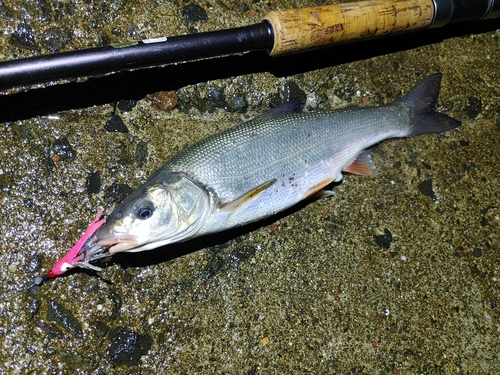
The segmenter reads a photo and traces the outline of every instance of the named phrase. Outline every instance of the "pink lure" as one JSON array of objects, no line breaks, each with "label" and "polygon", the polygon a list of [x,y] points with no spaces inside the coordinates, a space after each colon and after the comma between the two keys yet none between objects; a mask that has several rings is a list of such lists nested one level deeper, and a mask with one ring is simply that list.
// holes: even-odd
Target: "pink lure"
[{"label": "pink lure", "polygon": [[55,264],[52,268],[46,275],[50,278],[54,278],[63,274],[69,270],[73,268],[78,266],[78,264],[85,255],[80,252],[82,248],[90,237],[94,234],[97,229],[106,222],[106,217],[103,209],[101,208],[97,214],[95,218],[79,240],[65,256]]}]

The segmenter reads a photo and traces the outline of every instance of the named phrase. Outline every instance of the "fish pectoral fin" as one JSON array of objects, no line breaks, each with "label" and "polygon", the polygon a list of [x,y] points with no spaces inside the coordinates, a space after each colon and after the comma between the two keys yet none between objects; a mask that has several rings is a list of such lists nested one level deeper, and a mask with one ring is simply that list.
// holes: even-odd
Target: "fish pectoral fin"
[{"label": "fish pectoral fin", "polygon": [[243,207],[248,203],[256,199],[263,192],[270,187],[276,183],[277,179],[274,178],[256,187],[242,195],[236,199],[230,202],[224,203],[219,206],[220,210],[225,212],[228,214],[232,214],[237,211]]},{"label": "fish pectoral fin", "polygon": [[378,174],[377,168],[374,164],[369,150],[363,150],[352,163],[342,170],[344,171],[353,174],[364,176],[374,176]]}]

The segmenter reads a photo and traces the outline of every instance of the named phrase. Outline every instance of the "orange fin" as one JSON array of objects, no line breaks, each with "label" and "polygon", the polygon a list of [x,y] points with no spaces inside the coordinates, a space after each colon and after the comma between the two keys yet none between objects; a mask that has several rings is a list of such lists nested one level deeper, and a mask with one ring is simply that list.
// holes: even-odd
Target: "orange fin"
[{"label": "orange fin", "polygon": [[377,169],[372,160],[371,154],[370,154],[369,150],[363,150],[353,162],[344,169],[345,172],[347,172],[358,175],[367,176],[374,176],[378,174]]},{"label": "orange fin", "polygon": [[249,191],[236,199],[230,202],[220,205],[220,209],[224,211],[228,214],[232,214],[242,208],[247,203],[252,201],[257,198],[260,194],[271,186],[276,183],[277,179],[271,179]]},{"label": "orange fin", "polygon": [[334,183],[339,183],[342,181],[343,177],[342,173],[338,173],[340,174],[334,179],[330,180],[325,180],[319,185],[323,185],[324,182],[330,181],[327,185],[323,186],[323,188],[315,192],[307,197],[313,200],[316,199],[333,196],[334,195],[334,191],[330,189],[323,189],[328,185]]},{"label": "orange fin", "polygon": [[[326,193],[330,191],[328,190],[323,189],[330,184],[335,181],[339,178],[329,178],[322,181],[313,187],[308,190],[305,195],[304,198],[311,197],[316,197],[316,194],[318,194],[318,197],[326,196],[332,194]],[[324,190],[326,194],[323,193]]]}]

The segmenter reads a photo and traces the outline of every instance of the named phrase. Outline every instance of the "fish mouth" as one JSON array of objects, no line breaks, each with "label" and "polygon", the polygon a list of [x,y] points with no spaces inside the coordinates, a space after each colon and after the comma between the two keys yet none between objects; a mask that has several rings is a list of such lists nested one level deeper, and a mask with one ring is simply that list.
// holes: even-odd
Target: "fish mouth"
[{"label": "fish mouth", "polygon": [[77,255],[72,261],[70,266],[91,269],[97,271],[103,271],[100,267],[94,265],[94,263],[105,258],[108,258],[117,253],[129,250],[137,246],[137,238],[134,236],[127,235],[119,237],[115,237],[103,239],[99,239],[97,233],[94,233],[85,243]]},{"label": "fish mouth", "polygon": [[108,258],[119,252],[129,251],[139,246],[139,241],[137,237],[125,233],[105,232],[101,230],[108,219],[108,215],[101,208],[95,218],[78,241],[66,255],[56,263],[48,273],[49,278],[60,276],[71,269],[77,267],[90,269],[96,271],[102,271],[101,267],[92,264],[104,258]]},{"label": "fish mouth", "polygon": [[105,250],[109,256],[113,255],[120,252],[124,252],[135,248],[139,246],[140,244],[137,237],[132,235],[126,234],[128,235],[119,235],[106,238],[97,239],[96,245]]},{"label": "fish mouth", "polygon": [[128,235],[103,239],[99,239],[96,231],[89,237],[78,252],[72,259],[65,263],[64,260],[60,261],[53,269],[54,274],[57,275],[62,274],[62,272],[54,272],[57,268],[66,267],[65,271],[76,267],[90,269],[96,271],[102,271],[102,269],[94,264],[97,261],[110,257],[118,252],[126,251],[137,246],[137,237]]}]

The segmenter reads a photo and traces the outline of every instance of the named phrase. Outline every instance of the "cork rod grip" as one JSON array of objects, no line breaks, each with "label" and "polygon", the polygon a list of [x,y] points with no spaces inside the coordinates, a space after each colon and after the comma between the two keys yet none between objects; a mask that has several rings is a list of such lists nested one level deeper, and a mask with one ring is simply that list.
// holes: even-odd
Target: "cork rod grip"
[{"label": "cork rod grip", "polygon": [[320,48],[330,45],[383,36],[426,28],[431,24],[434,16],[433,0],[369,0],[358,2],[272,12],[268,13],[265,18],[272,26],[274,33],[274,46],[270,53],[271,56],[302,51],[309,49]]}]

